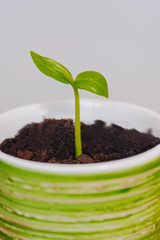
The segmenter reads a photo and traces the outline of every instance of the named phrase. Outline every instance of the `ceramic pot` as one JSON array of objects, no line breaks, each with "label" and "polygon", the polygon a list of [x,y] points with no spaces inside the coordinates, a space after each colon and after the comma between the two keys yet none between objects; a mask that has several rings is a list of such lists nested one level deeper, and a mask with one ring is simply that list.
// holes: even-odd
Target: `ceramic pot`
[{"label": "ceramic pot", "polygon": [[[113,161],[93,164],[75,165],[64,165],[35,162],[20,159],[0,152],[0,239],[49,240],[128,240],[160,240],[160,144],[150,150],[136,156],[124,159]],[[125,103],[115,102],[104,100],[81,100],[81,122],[90,123],[97,119],[105,120],[107,124],[114,123],[127,128],[135,128],[140,131],[146,131],[151,128],[153,135],[160,137],[160,115],[141,107]],[[38,122],[42,121],[44,117],[49,118],[74,118],[74,102],[69,100],[63,101],[54,101],[49,103],[35,104],[19,108],[0,115],[0,142],[7,138],[12,137],[17,133],[19,129],[32,122]]]}]

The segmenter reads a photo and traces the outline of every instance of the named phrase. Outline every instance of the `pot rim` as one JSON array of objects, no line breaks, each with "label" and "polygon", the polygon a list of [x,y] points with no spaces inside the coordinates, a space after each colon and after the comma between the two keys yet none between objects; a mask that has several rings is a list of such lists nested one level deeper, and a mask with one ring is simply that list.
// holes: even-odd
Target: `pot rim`
[{"label": "pot rim", "polygon": [[[127,170],[134,168],[139,167],[152,161],[160,157],[160,144],[151,149],[140,154],[130,157],[118,160],[114,160],[107,162],[95,163],[78,165],[72,164],[55,164],[40,162],[36,162],[28,160],[21,159],[2,152],[0,150],[0,161],[4,162],[10,165],[23,169],[30,170],[35,172],[52,173],[56,174],[75,175],[80,175],[104,173],[111,173],[120,171]],[[146,108],[141,106],[125,102],[119,101],[107,100],[108,104],[110,101],[112,104],[127,105],[135,108],[139,108],[139,110],[146,112],[154,117],[160,121],[160,115],[152,110]],[[9,114],[17,110],[24,109],[22,108],[34,106],[41,104],[50,104],[54,101],[54,104],[66,101],[74,103],[72,99],[62,99],[60,100],[56,100],[43,102],[39,103],[35,103],[12,109],[1,114],[0,113],[0,117],[5,117],[5,115]],[[106,100],[86,99],[81,99],[81,102],[89,101],[96,102],[106,103]]]}]

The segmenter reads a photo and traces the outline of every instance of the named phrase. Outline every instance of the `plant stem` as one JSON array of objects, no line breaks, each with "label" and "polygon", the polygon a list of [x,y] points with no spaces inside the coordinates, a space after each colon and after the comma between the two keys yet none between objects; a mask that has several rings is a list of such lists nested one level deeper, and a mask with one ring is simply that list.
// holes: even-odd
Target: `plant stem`
[{"label": "plant stem", "polygon": [[75,157],[76,157],[82,154],[82,150],[81,137],[81,131],[80,116],[80,106],[79,97],[79,93],[77,88],[73,87],[75,98]]}]

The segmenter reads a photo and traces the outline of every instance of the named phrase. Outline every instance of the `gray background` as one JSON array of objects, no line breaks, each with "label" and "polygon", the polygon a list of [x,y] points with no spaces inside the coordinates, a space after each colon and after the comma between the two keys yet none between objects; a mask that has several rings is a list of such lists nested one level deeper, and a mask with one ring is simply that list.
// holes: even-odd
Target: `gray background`
[{"label": "gray background", "polygon": [[[154,110],[160,112],[160,0],[49,0],[4,0],[0,2],[0,108],[0,112],[19,106],[30,103],[41,101],[46,101],[52,99],[73,98],[73,92],[70,86],[62,84],[42,75],[33,64],[29,54],[30,49],[40,54],[54,59],[64,65],[76,76],[79,72],[87,70],[93,70],[101,72],[107,78],[109,86],[110,99],[126,101],[144,106]],[[93,98],[102,99],[100,97],[84,91],[80,91],[81,98]]]}]

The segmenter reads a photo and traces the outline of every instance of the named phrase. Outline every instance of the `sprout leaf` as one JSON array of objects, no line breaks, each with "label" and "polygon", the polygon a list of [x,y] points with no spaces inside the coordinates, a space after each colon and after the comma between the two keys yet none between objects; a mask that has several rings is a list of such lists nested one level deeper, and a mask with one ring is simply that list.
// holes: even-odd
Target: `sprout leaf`
[{"label": "sprout leaf", "polygon": [[30,53],[33,60],[38,69],[44,74],[54,79],[55,79],[60,82],[67,84],[71,84],[73,81],[72,75],[71,74],[69,70],[59,63],[49,58],[44,57],[32,51]]},{"label": "sprout leaf", "polygon": [[107,82],[104,76],[101,74],[97,72],[93,71],[86,71],[77,75],[77,76],[74,83],[73,82],[73,86],[79,89],[87,90],[88,91],[104,97],[108,98],[108,87]]}]

